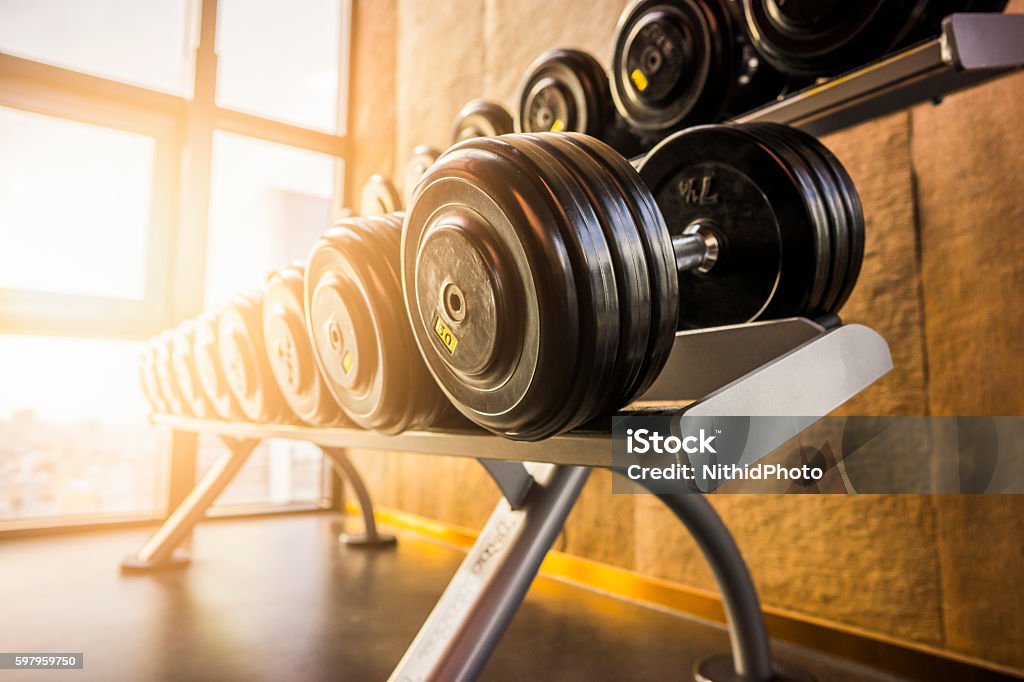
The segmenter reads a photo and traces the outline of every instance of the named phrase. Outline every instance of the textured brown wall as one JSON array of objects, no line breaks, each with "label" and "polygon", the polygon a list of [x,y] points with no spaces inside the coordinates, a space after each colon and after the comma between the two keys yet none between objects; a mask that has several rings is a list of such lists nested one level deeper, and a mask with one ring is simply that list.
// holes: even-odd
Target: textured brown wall
[{"label": "textured brown wall", "polygon": [[[941,106],[923,106],[828,137],[825,141],[848,167],[862,195],[868,224],[867,255],[859,286],[843,312],[845,319],[872,325],[889,341],[895,364],[894,371],[841,409],[844,414],[1024,414],[1022,345],[1019,335],[1024,326],[1024,183],[1020,178],[1024,148],[1019,122],[1024,114],[1024,74],[948,98]],[[746,554],[765,604],[1024,668],[1024,549],[1024,500],[1014,497],[861,496],[717,496],[713,500]],[[352,129],[355,145],[348,186],[356,188],[369,173],[400,168],[414,144],[446,145],[455,113],[468,100],[482,95],[512,107],[524,68],[542,51],[555,46],[582,47],[608,64],[611,36],[624,0],[590,0],[576,16],[547,0],[356,0]],[[714,589],[713,580],[694,544],[655,498],[611,495],[610,474],[596,471],[566,526],[559,548],[579,555],[700,588]],[[497,497],[496,488],[473,460],[362,452],[356,457],[380,503],[463,526],[480,527]]]}]

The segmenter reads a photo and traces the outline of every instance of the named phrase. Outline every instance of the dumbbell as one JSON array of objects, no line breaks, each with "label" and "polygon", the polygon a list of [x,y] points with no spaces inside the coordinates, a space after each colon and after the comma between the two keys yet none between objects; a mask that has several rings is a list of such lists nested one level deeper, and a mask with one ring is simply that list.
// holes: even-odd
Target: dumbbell
[{"label": "dumbbell", "polygon": [[[417,145],[413,150],[404,168],[403,175],[403,203],[408,201],[420,179],[441,154],[438,150],[428,145]],[[370,215],[365,213],[362,215]]]},{"label": "dumbbell", "polygon": [[312,342],[313,356],[330,393],[352,421],[365,428],[390,433],[434,425],[452,413],[450,405],[435,384],[424,365],[410,333],[402,296],[399,255],[402,222],[400,214],[344,219],[322,237],[313,249],[306,266],[305,287],[306,330]]},{"label": "dumbbell", "polygon": [[381,174],[373,174],[367,179],[362,188],[360,202],[360,214],[365,215],[381,215],[395,212],[401,209],[402,199],[392,180]]},{"label": "dumbbell", "polygon": [[139,378],[144,396],[153,414],[165,414],[169,412],[169,408],[160,388],[156,370],[154,340],[150,339],[146,344],[139,358],[138,367]]},{"label": "dumbbell", "polygon": [[661,143],[639,162],[639,170],[602,142],[579,134],[516,135],[466,141],[447,151],[423,178],[407,211],[403,239],[404,293],[414,335],[430,371],[455,406],[469,419],[496,433],[520,440],[539,440],[579,426],[631,402],[648,388],[666,363],[676,330],[798,315],[814,317],[838,311],[856,280],[863,250],[863,215],[855,188],[839,162],[814,138],[781,125],[744,126],[710,125],[679,132]]},{"label": "dumbbell", "polygon": [[243,418],[242,410],[229,385],[221,363],[218,339],[218,323],[219,313],[202,315],[194,321],[193,346],[193,356],[200,386],[210,402],[216,415],[221,418],[231,420]]},{"label": "dumbbell", "polygon": [[217,340],[218,356],[228,386],[237,401],[242,413],[248,420],[256,422],[289,422],[292,416],[285,403],[275,380],[268,360],[263,333],[263,295],[261,291],[254,291],[236,295],[217,317]]},{"label": "dumbbell", "polygon": [[748,32],[757,51],[776,68],[787,74],[816,77],[839,74],[875,60],[894,50],[939,34],[942,19],[953,12],[1003,11],[1006,0],[866,0],[859,2],[845,2],[838,0],[742,0]]},{"label": "dumbbell", "polygon": [[341,411],[328,391],[316,365],[305,323],[304,294],[304,267],[300,264],[292,264],[270,275],[265,289],[263,309],[263,332],[270,368],[285,401],[293,412],[305,423],[322,426],[336,426],[346,422]]},{"label": "dumbbell", "polygon": [[215,416],[216,411],[200,382],[194,351],[196,325],[195,321],[186,321],[171,333],[171,359],[178,391],[193,416],[207,418]]},{"label": "dumbbell", "polygon": [[170,330],[166,330],[157,336],[154,342],[154,363],[158,385],[165,402],[169,414],[180,416],[192,416],[191,409],[179,389],[174,366],[172,353],[173,335]]},{"label": "dumbbell", "polygon": [[617,111],[635,130],[662,134],[696,124],[712,123],[762,104],[779,96],[787,86],[787,78],[757,57],[746,36],[740,4],[733,0],[638,0],[626,8],[621,16],[615,33],[611,72],[611,92]]},{"label": "dumbbell", "polygon": [[453,144],[468,139],[479,137],[493,137],[510,133],[514,131],[514,124],[511,114],[499,104],[485,100],[477,99],[469,102],[459,111],[454,121],[452,137]]},{"label": "dumbbell", "polygon": [[618,116],[612,103],[607,74],[599,62],[589,53],[573,49],[554,49],[541,54],[529,67],[518,91],[515,131],[522,133],[557,132],[578,132],[601,139],[624,155],[631,156],[640,153],[652,143],[636,136]]}]

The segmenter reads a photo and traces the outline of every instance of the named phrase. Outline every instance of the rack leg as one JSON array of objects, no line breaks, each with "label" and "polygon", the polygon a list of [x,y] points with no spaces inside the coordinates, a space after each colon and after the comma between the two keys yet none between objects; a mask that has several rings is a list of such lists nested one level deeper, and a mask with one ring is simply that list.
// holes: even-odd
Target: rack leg
[{"label": "rack leg", "polygon": [[397,542],[394,535],[379,532],[376,525],[372,500],[363,480],[358,471],[347,455],[345,449],[322,447],[321,449],[340,476],[342,480],[348,482],[357,498],[364,524],[364,531],[360,533],[343,533],[339,538],[343,543],[356,547],[383,547],[393,545]]},{"label": "rack leg", "polygon": [[809,682],[815,678],[793,665],[772,661],[770,643],[756,589],[742,555],[727,527],[702,494],[685,494],[657,495],[687,528],[710,566],[720,590],[727,619],[732,651],[732,656],[715,656],[699,661],[694,670],[694,678],[699,682]]},{"label": "rack leg", "polygon": [[185,565],[190,561],[188,554],[177,549],[182,541],[189,536],[193,528],[204,516],[207,509],[231,481],[248,458],[259,441],[255,440],[239,441],[224,439],[230,450],[211,468],[137,553],[124,559],[121,564],[121,572],[142,572]]},{"label": "rack leg", "polygon": [[504,497],[498,504],[480,535],[411,645],[392,674],[391,680],[401,682],[474,679],[479,675],[525,596],[544,558],[561,529],[591,470],[586,467],[549,465],[542,474],[534,474],[537,479],[520,508],[514,511]]}]

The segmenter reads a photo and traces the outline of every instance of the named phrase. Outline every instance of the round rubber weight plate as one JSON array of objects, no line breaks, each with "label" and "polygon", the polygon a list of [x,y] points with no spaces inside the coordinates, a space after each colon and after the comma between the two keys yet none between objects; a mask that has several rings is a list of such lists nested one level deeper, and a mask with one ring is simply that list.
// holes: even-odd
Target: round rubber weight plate
[{"label": "round rubber weight plate", "polygon": [[293,412],[303,421],[313,425],[328,426],[343,423],[340,409],[330,395],[316,366],[305,324],[304,299],[304,268],[300,265],[290,265],[275,273],[269,278],[264,294],[263,317],[263,331],[270,367],[284,399]]},{"label": "round rubber weight plate", "polygon": [[139,360],[139,377],[146,397],[152,410],[159,414],[167,413],[169,408],[160,388],[155,365],[155,340],[151,339],[144,348]]},{"label": "round rubber weight plate", "polygon": [[171,350],[175,376],[180,393],[194,416],[203,418],[213,416],[214,409],[201,386],[195,364],[194,349],[195,322],[186,321],[173,332]]},{"label": "round rubber weight plate", "polygon": [[612,65],[612,93],[616,108],[623,117],[639,130],[665,132],[679,127],[687,122],[705,122],[717,119],[722,110],[733,75],[734,40],[729,19],[724,8],[716,2],[642,0],[629,6],[620,18],[615,37]]},{"label": "round rubber weight plate", "polygon": [[617,400],[620,405],[627,403],[647,389],[664,365],[671,349],[678,320],[678,281],[673,253],[664,221],[652,195],[628,161],[613,150],[596,139],[576,134],[565,135],[570,142],[587,149],[602,169],[610,188],[628,207],[631,226],[630,234],[635,232],[645,265],[644,271],[648,278],[647,289],[650,293],[650,329],[647,335],[647,343],[641,354],[641,364],[632,384],[624,386]]},{"label": "round rubber weight plate", "polygon": [[762,56],[782,71],[793,75],[815,77],[834,75],[869,62],[886,53],[917,21],[927,0],[871,0],[859,2],[848,2],[844,0],[803,0],[786,2],[784,10],[779,10],[776,0],[743,0],[748,32]]},{"label": "round rubber weight plate", "polygon": [[369,177],[362,187],[360,201],[360,213],[365,216],[374,215],[382,215],[401,210],[401,198],[397,189],[389,178],[381,174],[375,174]]},{"label": "round rubber weight plate", "polygon": [[845,209],[831,175],[803,139],[789,134],[793,129],[779,124],[755,124],[744,127],[778,150],[779,154],[785,157],[804,186],[806,199],[819,227],[819,232],[815,243],[819,251],[819,270],[815,281],[814,294],[806,309],[793,312],[813,318],[829,312],[840,292],[849,255],[848,240],[846,229]]},{"label": "round rubber weight plate", "polygon": [[[591,381],[603,387],[616,352],[619,314],[613,299],[614,273],[603,230],[580,185],[556,158],[523,135],[469,140],[448,151],[425,177],[408,210],[403,239],[404,290],[416,339],[435,378],[463,414],[486,429],[520,440],[539,440],[577,425],[588,416],[584,406]],[[446,303],[452,286],[461,291],[464,307],[459,315]]]},{"label": "round rubber weight plate", "polygon": [[[619,404],[620,397],[629,393],[638,381],[651,333],[651,290],[646,258],[631,206],[604,165],[592,155],[592,148],[578,143],[568,136],[549,134],[535,136],[532,141],[556,157],[567,173],[574,178],[594,209],[598,223],[602,228],[611,259],[615,285],[614,296],[619,315],[617,347],[612,365],[612,376],[604,391],[599,393],[595,385],[593,391],[594,405],[587,410],[595,416]],[[602,325],[608,322],[599,318],[595,323]]]},{"label": "round rubber weight plate", "polygon": [[236,419],[242,416],[241,409],[229,386],[221,365],[217,340],[218,316],[210,315],[202,315],[196,321],[193,349],[198,376],[201,387],[212,404],[217,415],[224,419]]},{"label": "round rubber weight plate", "polygon": [[578,50],[556,49],[543,53],[529,68],[519,90],[516,124],[516,132],[579,132],[598,137],[603,136],[611,125],[611,103],[607,76],[599,62],[589,54]]},{"label": "round rubber weight plate", "polygon": [[477,137],[491,137],[512,133],[515,126],[511,114],[503,107],[496,103],[484,100],[473,100],[465,105],[456,116],[452,134],[453,144]]},{"label": "round rubber weight plate", "polygon": [[403,171],[403,189],[402,193],[403,201],[407,204],[421,178],[440,155],[438,149],[425,145],[418,145],[414,149]]},{"label": "round rubber weight plate", "polygon": [[400,217],[391,215],[345,219],[322,237],[312,252],[306,267],[304,292],[307,328],[317,366],[331,394],[350,419],[362,427],[391,434],[432,425],[446,403],[427,373],[410,339],[399,277],[399,243]]},{"label": "round rubber weight plate", "polygon": [[217,339],[220,361],[228,384],[246,418],[252,421],[263,422],[285,421],[288,414],[267,361],[262,329],[262,292],[253,292],[248,294],[236,296],[218,317]]},{"label": "round rubber weight plate", "polygon": [[863,261],[865,245],[865,220],[862,206],[857,188],[845,168],[832,152],[815,138],[804,132],[796,129],[790,129],[790,134],[803,139],[806,148],[815,152],[823,161],[823,167],[828,169],[835,181],[839,198],[843,204],[846,221],[848,257],[845,271],[841,279],[840,291],[831,307],[827,312],[838,313],[851,294],[858,280]]},{"label": "round rubber weight plate", "polygon": [[692,329],[741,323],[760,318],[784,316],[807,308],[812,298],[816,277],[821,266],[816,241],[820,228],[807,203],[803,188],[789,167],[772,148],[742,128],[721,125],[696,127],[675,134],[660,143],[640,162],[639,173],[654,195],[671,235],[681,234],[692,223],[700,221],[713,225],[722,245],[719,260],[710,272],[685,271],[679,275],[679,329]]},{"label": "round rubber weight plate", "polygon": [[180,391],[175,373],[172,350],[173,336],[171,330],[166,330],[156,338],[154,348],[154,357],[156,374],[161,393],[166,401],[169,412],[174,415],[183,416],[192,416],[191,411]]}]

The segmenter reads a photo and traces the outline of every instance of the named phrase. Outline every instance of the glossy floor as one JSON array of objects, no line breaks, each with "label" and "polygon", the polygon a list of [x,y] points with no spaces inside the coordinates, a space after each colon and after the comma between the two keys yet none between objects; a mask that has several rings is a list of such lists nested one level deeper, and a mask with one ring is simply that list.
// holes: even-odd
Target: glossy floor
[{"label": "glossy floor", "polygon": [[[354,550],[337,544],[338,520],[325,515],[294,516],[207,522],[195,532],[193,564],[184,570],[133,576],[119,575],[119,560],[141,544],[149,530],[112,531],[0,541],[0,652],[84,652],[84,671],[0,671],[0,680],[384,680],[396,664],[461,560],[461,551],[415,535],[401,535],[396,548],[379,551]],[[695,660],[728,650],[727,635],[721,627],[645,607],[543,577],[536,582],[484,673],[485,680],[629,680],[688,679]],[[894,678],[791,647],[776,646],[776,653],[813,671],[820,681],[886,680]]]}]

